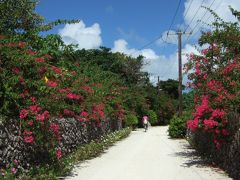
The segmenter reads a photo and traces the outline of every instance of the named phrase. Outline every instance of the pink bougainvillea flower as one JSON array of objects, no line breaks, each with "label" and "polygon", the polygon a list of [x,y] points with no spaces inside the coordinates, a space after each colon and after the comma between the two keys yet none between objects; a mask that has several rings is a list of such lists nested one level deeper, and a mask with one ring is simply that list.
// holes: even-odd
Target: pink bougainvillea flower
[{"label": "pink bougainvillea flower", "polygon": [[67,116],[71,117],[75,116],[75,113],[73,111],[66,109],[64,109],[64,115]]},{"label": "pink bougainvillea flower", "polygon": [[54,132],[54,134],[58,135],[59,134],[60,126],[59,125],[55,123],[51,123],[49,129]]},{"label": "pink bougainvillea flower", "polygon": [[59,147],[56,151],[56,155],[59,160],[62,156],[62,152],[60,148]]},{"label": "pink bougainvillea flower", "polygon": [[187,127],[192,131],[193,131],[197,130],[199,122],[196,118],[195,120],[188,120],[187,123]]},{"label": "pink bougainvillea flower", "polygon": [[223,136],[229,136],[230,134],[226,129],[222,129],[222,131],[221,131]]},{"label": "pink bougainvillea flower", "polygon": [[211,120],[205,119],[203,122],[203,123],[205,126],[206,127],[210,129],[214,128],[219,126],[219,123],[213,120]]},{"label": "pink bougainvillea flower", "polygon": [[42,122],[47,119],[49,119],[50,115],[48,111],[45,111],[41,114],[37,114],[36,119],[37,121],[41,121]]},{"label": "pink bougainvillea flower", "polygon": [[42,57],[38,58],[35,58],[35,62],[41,63],[45,62],[45,59]]},{"label": "pink bougainvillea flower", "polygon": [[207,55],[207,54],[209,50],[207,49],[203,49],[202,52],[203,55]]},{"label": "pink bougainvillea flower", "polygon": [[77,100],[83,99],[83,97],[79,95],[72,93],[68,93],[67,96],[68,99]]},{"label": "pink bougainvillea flower", "polygon": [[69,88],[63,88],[58,90],[60,91],[58,92],[63,93],[70,93],[71,91],[71,89]]},{"label": "pink bougainvillea flower", "polygon": [[16,174],[17,173],[17,169],[13,167],[11,170],[12,174]]},{"label": "pink bougainvillea flower", "polygon": [[33,126],[33,120],[29,120],[31,121],[28,121],[28,125],[31,126]]},{"label": "pink bougainvillea flower", "polygon": [[43,114],[45,118],[45,119],[49,119],[50,115],[49,111],[45,110],[43,113]]},{"label": "pink bougainvillea flower", "polygon": [[30,144],[34,142],[34,140],[33,136],[24,136],[24,142],[29,143],[30,143]]},{"label": "pink bougainvillea flower", "polygon": [[94,90],[89,86],[85,86],[83,87],[82,87],[85,92],[92,94],[94,93]]},{"label": "pink bougainvillea flower", "polygon": [[31,103],[36,103],[36,97],[32,96],[31,98],[30,96],[31,101],[33,102]]},{"label": "pink bougainvillea flower", "polygon": [[87,117],[89,115],[88,112],[84,111],[82,112],[81,112],[80,116],[85,117]]},{"label": "pink bougainvillea flower", "polygon": [[39,121],[43,122],[45,119],[45,118],[44,114],[37,114],[36,119],[38,121]]},{"label": "pink bougainvillea flower", "polygon": [[13,69],[12,67],[12,72],[17,75],[20,73],[20,69],[16,67],[14,67]]},{"label": "pink bougainvillea flower", "polygon": [[55,66],[51,66],[52,70],[57,74],[62,74],[62,69]]},{"label": "pink bougainvillea flower", "polygon": [[26,109],[22,109],[20,112],[20,117],[21,119],[25,119],[28,115],[28,111]]},{"label": "pink bougainvillea flower", "polygon": [[41,111],[41,107],[40,107],[37,105],[31,105],[30,107],[29,105],[29,109],[34,113],[37,113]]},{"label": "pink bougainvillea flower", "polygon": [[220,119],[224,118],[225,114],[224,110],[222,109],[215,109],[212,113],[212,117],[213,119],[218,118],[222,118]]},{"label": "pink bougainvillea flower", "polygon": [[32,49],[28,49],[27,52],[27,54],[32,55],[36,55],[36,51],[35,53]]},{"label": "pink bougainvillea flower", "polygon": [[47,86],[52,87],[57,87],[57,83],[53,81],[48,80],[47,82]]},{"label": "pink bougainvillea flower", "polygon": [[26,83],[25,82],[24,78],[21,76],[19,78],[19,82],[22,84]]},{"label": "pink bougainvillea flower", "polygon": [[24,142],[29,143],[33,143],[34,142],[34,138],[32,134],[34,134],[30,131],[25,130],[23,133],[24,137]]}]

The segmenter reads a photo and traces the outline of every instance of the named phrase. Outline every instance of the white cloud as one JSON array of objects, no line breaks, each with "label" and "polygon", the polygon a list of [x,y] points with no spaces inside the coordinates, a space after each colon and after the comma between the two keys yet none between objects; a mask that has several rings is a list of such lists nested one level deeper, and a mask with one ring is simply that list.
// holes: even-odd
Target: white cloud
[{"label": "white cloud", "polygon": [[[151,76],[150,78],[151,82],[156,83],[157,77],[159,75],[161,80],[174,79],[178,79],[178,57],[177,52],[169,56],[159,55],[156,54],[152,49],[148,49],[138,50],[133,48],[129,48],[128,45],[127,41],[123,40],[124,39],[120,39],[114,42],[114,46],[112,50],[114,52],[119,52],[124,53],[133,57],[138,57],[136,56],[142,55],[145,57],[144,60],[146,63],[143,68],[143,71],[147,71]],[[198,54],[198,52],[194,46],[188,44],[186,45],[185,45],[182,51],[182,64],[185,64],[187,61],[186,53],[187,54],[193,53]],[[184,83],[186,83],[186,79],[185,78]]]},{"label": "white cloud", "polygon": [[78,22],[80,23],[72,24],[66,24],[64,28],[59,30],[59,34],[62,38],[65,43],[68,44],[77,44],[79,49],[84,49],[82,48],[89,49],[98,48],[102,43],[101,35],[101,31],[100,27],[98,23],[96,23],[89,27],[86,27],[86,26],[83,21]]},{"label": "white cloud", "polygon": [[[191,0],[186,0],[185,4],[185,9],[183,14],[186,27],[189,27],[187,31],[190,31],[194,29],[195,32],[203,28],[209,28],[207,29],[211,28],[205,24],[212,24],[210,23],[214,21],[213,17],[210,12],[209,12],[204,8],[198,8],[201,6],[202,0],[194,0],[192,3]],[[238,0],[232,0],[228,1],[222,0],[215,1],[211,0],[205,0],[202,6],[206,7],[210,7],[216,13],[224,20],[227,21],[231,21],[235,23],[236,19],[231,13],[229,6],[231,6],[235,9],[240,9],[240,1]],[[188,11],[188,9],[190,5],[190,9]],[[200,19],[201,23],[198,23]]]},{"label": "white cloud", "polygon": [[160,45],[165,43],[174,44],[176,45],[178,41],[177,36],[175,31],[169,30],[171,31],[166,31],[162,33],[162,37],[158,40],[156,42],[157,45]]},{"label": "white cloud", "polygon": [[124,39],[119,39],[114,42],[114,47],[112,49],[113,52],[119,52],[124,53],[133,57],[136,57],[140,55],[144,56],[147,59],[154,59],[158,58],[158,57],[155,52],[151,49],[147,49],[139,50],[132,48],[133,49],[128,48],[128,44],[127,41],[123,40]]},{"label": "white cloud", "polygon": [[[236,21],[236,19],[232,14],[229,8],[229,6],[233,7],[234,9],[239,10],[240,8],[240,0],[204,0],[206,1],[200,0],[186,0],[184,4],[184,10],[183,14],[184,22],[183,24],[179,24],[178,23],[177,28],[183,30],[183,31],[187,30],[187,32],[191,32],[193,29],[193,33],[190,37],[194,39],[194,40],[198,39],[201,33],[201,30],[210,29],[212,28],[207,24],[211,24],[214,20],[214,19],[210,12],[206,9],[202,7],[199,9],[200,6],[209,7],[225,21],[237,22]],[[161,45],[166,43],[177,44],[177,36],[171,35],[167,35],[168,32],[173,34],[176,31],[170,30],[162,33],[162,38],[160,38],[157,42],[156,40],[156,45]],[[181,37],[184,39],[182,41],[188,40],[190,38],[186,35]]]}]

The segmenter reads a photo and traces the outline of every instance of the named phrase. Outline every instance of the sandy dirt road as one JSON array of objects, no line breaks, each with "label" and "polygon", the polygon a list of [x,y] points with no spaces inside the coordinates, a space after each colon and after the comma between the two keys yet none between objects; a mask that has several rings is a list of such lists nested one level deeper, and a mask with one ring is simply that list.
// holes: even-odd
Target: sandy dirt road
[{"label": "sandy dirt road", "polygon": [[167,131],[167,126],[163,127],[152,127],[145,133],[142,128],[132,132],[129,137],[115,144],[99,157],[81,163],[75,167],[70,176],[66,177],[66,179],[86,180],[224,180],[231,179],[221,170],[207,166],[196,154],[194,150],[190,148],[186,140],[173,140],[168,138]]}]

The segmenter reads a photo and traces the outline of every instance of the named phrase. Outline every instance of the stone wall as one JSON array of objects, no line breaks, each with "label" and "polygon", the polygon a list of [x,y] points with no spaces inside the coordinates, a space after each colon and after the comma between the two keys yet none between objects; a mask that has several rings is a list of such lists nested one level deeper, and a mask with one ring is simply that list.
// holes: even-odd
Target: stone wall
[{"label": "stone wall", "polygon": [[[29,165],[29,163],[37,162],[41,159],[42,162],[49,157],[43,157],[47,154],[43,152],[38,152],[39,156],[37,157],[32,154],[39,147],[30,146],[25,144],[21,136],[21,128],[16,120],[9,120],[8,122],[0,125],[0,168],[5,165],[9,163],[13,163],[14,160],[18,160],[23,168],[27,168]],[[67,154],[71,152],[78,146],[89,142],[92,140],[109,133],[118,130],[122,128],[122,123],[119,121],[107,119],[102,122],[101,126],[99,126],[93,122],[89,122],[83,123],[71,118],[69,119],[61,119],[57,120],[61,128],[62,137],[60,146],[62,149],[63,154]]]},{"label": "stone wall", "polygon": [[223,169],[233,178],[236,179],[240,179],[240,117],[239,113],[235,112],[231,113],[229,113],[228,119],[230,123],[229,132],[230,130],[231,136],[231,137],[226,144],[223,145],[223,146],[220,150],[216,149],[216,148],[213,142],[213,138],[211,134],[209,134],[198,131],[190,135],[190,141],[195,148],[203,155]]}]

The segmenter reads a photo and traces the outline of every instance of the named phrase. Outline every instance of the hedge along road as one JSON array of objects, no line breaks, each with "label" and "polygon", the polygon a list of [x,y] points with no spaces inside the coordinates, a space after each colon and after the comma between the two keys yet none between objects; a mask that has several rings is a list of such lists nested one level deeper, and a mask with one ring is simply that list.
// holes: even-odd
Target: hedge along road
[{"label": "hedge along road", "polygon": [[219,169],[207,166],[200,158],[195,155],[196,154],[194,150],[190,148],[187,141],[182,139],[180,140],[175,140],[169,139],[166,126],[164,127],[152,127],[145,133],[142,128],[132,132],[129,137],[116,144],[99,157],[81,163],[73,169],[71,176],[66,177],[66,179],[91,180],[224,180],[231,179],[224,172]]}]

